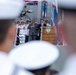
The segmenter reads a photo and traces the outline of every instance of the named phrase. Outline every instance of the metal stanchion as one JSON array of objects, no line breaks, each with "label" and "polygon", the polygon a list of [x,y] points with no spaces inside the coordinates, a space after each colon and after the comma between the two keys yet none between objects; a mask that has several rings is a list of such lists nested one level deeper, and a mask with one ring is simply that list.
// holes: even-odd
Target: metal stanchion
[{"label": "metal stanchion", "polygon": [[40,40],[42,41],[42,36],[43,28],[41,26],[41,36]]}]

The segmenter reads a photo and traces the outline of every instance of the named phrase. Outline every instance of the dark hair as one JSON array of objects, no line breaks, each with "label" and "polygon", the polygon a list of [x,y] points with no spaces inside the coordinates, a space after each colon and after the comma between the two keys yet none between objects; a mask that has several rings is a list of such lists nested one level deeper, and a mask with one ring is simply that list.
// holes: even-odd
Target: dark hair
[{"label": "dark hair", "polygon": [[56,70],[51,70],[51,73],[52,75],[60,73]]},{"label": "dark hair", "polygon": [[45,19],[45,23],[48,23],[50,21],[46,20]]},{"label": "dark hair", "polygon": [[45,74],[48,70],[50,67],[50,66],[40,69],[36,70],[27,70],[35,74],[36,75],[45,75]]},{"label": "dark hair", "polygon": [[44,19],[39,19],[42,20],[44,21]]},{"label": "dark hair", "polygon": [[21,22],[19,21],[17,21],[17,24]]},{"label": "dark hair", "polygon": [[27,23],[29,23],[29,20],[26,20]]},{"label": "dark hair", "polygon": [[7,35],[9,28],[13,25],[11,24],[15,21],[13,20],[0,20],[0,43],[1,45],[4,41]]}]

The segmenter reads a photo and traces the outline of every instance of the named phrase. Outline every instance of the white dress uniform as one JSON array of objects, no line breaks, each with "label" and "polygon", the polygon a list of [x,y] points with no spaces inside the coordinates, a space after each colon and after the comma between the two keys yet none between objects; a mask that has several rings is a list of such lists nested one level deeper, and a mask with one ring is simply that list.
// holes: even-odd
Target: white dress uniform
[{"label": "white dress uniform", "polygon": [[14,70],[14,64],[11,63],[8,59],[8,55],[6,53],[2,52],[0,52],[0,75],[12,75]]},{"label": "white dress uniform", "polygon": [[32,73],[27,71],[20,68],[11,62],[8,57],[8,54],[1,52],[0,53],[0,75],[35,75]]},{"label": "white dress uniform", "polygon": [[17,29],[20,28],[20,25],[17,24],[16,27]]},{"label": "white dress uniform", "polygon": [[[24,7],[24,1],[23,0],[0,0],[0,20],[3,20],[4,19],[4,20],[7,20],[7,19],[14,19],[19,16],[20,13],[21,13],[22,9]],[[16,69],[16,66],[9,60],[8,55],[7,53],[4,52],[1,52],[2,50],[0,50],[0,75],[29,75],[27,72],[24,71],[24,72],[22,72],[23,70],[22,71],[19,71],[19,74],[18,73],[17,74],[15,69]],[[31,74],[30,74],[31,75]]]},{"label": "white dress uniform", "polygon": [[20,40],[20,44],[21,44],[25,43],[25,25],[21,25],[20,28],[19,36]]},{"label": "white dress uniform", "polygon": [[8,59],[8,54],[1,52],[0,53],[0,75],[35,75],[33,73],[29,72],[18,67],[14,64]]},{"label": "white dress uniform", "polygon": [[25,27],[25,35],[28,36],[29,36],[29,28],[28,30],[29,24],[26,24]]},{"label": "white dress uniform", "polygon": [[59,55],[59,52],[57,48],[53,45],[47,42],[39,41],[32,41],[34,42],[29,42],[16,48],[9,53],[9,57],[11,60],[13,62],[21,66],[26,69],[31,70],[35,70],[39,69],[44,68],[51,65],[52,64],[56,61]]},{"label": "white dress uniform", "polygon": [[[59,74],[62,75],[76,75],[76,54],[72,54],[72,55],[68,57],[63,69],[63,71]],[[66,11],[70,10],[69,12],[69,14],[71,10],[71,13],[73,11],[74,13],[73,9],[74,10],[76,11],[76,0],[58,0],[58,7],[64,10],[65,11]],[[64,16],[64,15],[63,14],[63,16]]]}]

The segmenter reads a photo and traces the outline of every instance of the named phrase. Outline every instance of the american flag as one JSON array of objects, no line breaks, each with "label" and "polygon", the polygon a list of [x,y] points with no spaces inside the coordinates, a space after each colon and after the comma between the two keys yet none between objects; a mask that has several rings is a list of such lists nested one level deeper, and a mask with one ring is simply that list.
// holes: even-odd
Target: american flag
[{"label": "american flag", "polygon": [[57,0],[53,0],[52,7],[52,20],[53,24],[52,22],[53,26],[55,26],[53,25],[57,26],[58,20],[58,11],[57,4]]},{"label": "american flag", "polygon": [[53,0],[52,7],[52,26],[55,26],[56,28],[56,38],[58,44],[58,11],[57,4],[57,0]]}]

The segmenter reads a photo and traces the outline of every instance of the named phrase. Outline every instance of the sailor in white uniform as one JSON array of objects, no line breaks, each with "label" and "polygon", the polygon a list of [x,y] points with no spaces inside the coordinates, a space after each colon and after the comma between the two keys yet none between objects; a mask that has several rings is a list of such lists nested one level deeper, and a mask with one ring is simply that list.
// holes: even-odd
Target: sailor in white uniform
[{"label": "sailor in white uniform", "polygon": [[18,75],[18,74],[16,74],[16,73],[15,66],[9,59],[8,57],[8,53],[12,48],[14,44],[15,37],[16,33],[15,35],[16,31],[16,26],[14,20],[17,16],[18,17],[21,12],[23,7],[24,7],[24,1],[22,0],[0,0],[0,75],[15,75],[15,74]]},{"label": "sailor in white uniform", "polygon": [[20,28],[21,23],[19,22],[21,21],[17,21],[16,27],[17,29]]},{"label": "sailor in white uniform", "polygon": [[21,22],[19,35],[20,40],[20,44],[21,44],[25,43],[25,22],[22,20]]},{"label": "sailor in white uniform", "polygon": [[53,45],[47,42],[39,41],[32,41],[34,42],[29,42],[16,48],[9,53],[9,59],[11,59],[11,61],[17,64],[26,70],[27,70],[35,74],[36,75],[45,75],[47,71],[50,67],[57,59],[59,55],[59,52],[57,48]]},{"label": "sailor in white uniform", "polygon": [[76,37],[75,32],[76,34],[76,0],[58,0],[58,6],[61,11],[62,9],[62,20],[63,18],[62,25],[59,27],[61,27],[62,35],[63,33],[64,40],[67,44],[69,48],[69,55],[67,59],[64,67],[63,70],[60,75],[76,75]]},{"label": "sailor in white uniform", "polygon": [[27,19],[25,25],[25,43],[28,42],[29,36],[29,29],[28,28],[30,24],[29,23],[29,19]]}]

